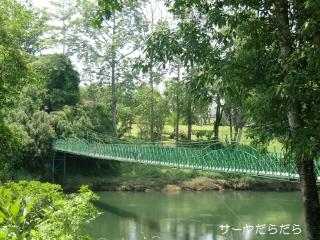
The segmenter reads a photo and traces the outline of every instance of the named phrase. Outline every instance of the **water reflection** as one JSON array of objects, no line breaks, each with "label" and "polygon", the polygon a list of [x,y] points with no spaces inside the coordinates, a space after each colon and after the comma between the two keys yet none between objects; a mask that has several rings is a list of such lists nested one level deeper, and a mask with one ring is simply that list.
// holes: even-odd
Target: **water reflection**
[{"label": "water reflection", "polygon": [[[215,240],[219,239],[242,240],[262,240],[304,239],[304,235],[282,235],[265,235],[255,234],[255,230],[249,232],[242,229],[245,224],[255,226],[259,224],[273,224],[278,227],[282,224],[299,224],[303,229],[303,221],[301,197],[298,193],[284,193],[230,192],[184,193],[175,194],[155,193],[122,193],[107,192],[99,194],[101,199],[95,203],[102,213],[90,226],[88,231],[94,239],[125,240],[162,239],[167,240]],[[219,226],[227,224],[231,227],[228,233],[224,234],[220,227]],[[232,227],[242,231],[231,231]]]},{"label": "water reflection", "polygon": [[[101,201],[95,201],[94,203],[96,207],[103,211],[101,212],[113,214],[122,218],[125,219],[131,220],[130,222],[131,226],[136,229],[136,225],[131,223],[135,223],[138,222],[144,224],[149,228],[154,231],[159,231],[160,229],[158,222],[155,221],[151,219],[145,218],[140,217],[139,215],[133,212],[130,212],[111,205],[105,202]],[[135,205],[130,205],[133,206]]]}]

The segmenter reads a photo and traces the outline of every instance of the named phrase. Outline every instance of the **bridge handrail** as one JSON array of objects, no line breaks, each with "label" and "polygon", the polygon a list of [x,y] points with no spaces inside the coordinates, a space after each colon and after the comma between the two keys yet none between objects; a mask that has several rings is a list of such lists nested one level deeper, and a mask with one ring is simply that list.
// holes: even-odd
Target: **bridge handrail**
[{"label": "bridge handrail", "polygon": [[[54,141],[53,146],[54,150],[67,152],[75,154],[106,159],[115,159],[121,161],[134,161],[149,164],[164,166],[186,167],[196,169],[204,169],[227,172],[235,172],[256,175],[272,176],[290,179],[291,178],[297,178],[297,167],[292,163],[282,164],[279,158],[271,154],[265,154],[250,146],[248,151],[241,148],[233,148],[230,146],[218,149],[210,149],[212,145],[208,145],[203,148],[176,147],[165,145],[156,145],[152,144],[137,145],[129,143],[106,143],[74,137],[72,138],[59,137]],[[316,170],[318,177],[320,174],[320,163],[316,162]]]}]

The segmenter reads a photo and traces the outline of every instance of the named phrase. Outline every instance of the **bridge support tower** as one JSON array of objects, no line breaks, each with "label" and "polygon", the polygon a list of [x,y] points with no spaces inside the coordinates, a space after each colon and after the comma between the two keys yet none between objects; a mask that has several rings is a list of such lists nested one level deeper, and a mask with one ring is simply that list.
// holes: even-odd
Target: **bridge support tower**
[{"label": "bridge support tower", "polygon": [[52,163],[52,182],[55,183],[59,183],[64,184],[66,179],[66,153],[62,152],[54,152]]}]

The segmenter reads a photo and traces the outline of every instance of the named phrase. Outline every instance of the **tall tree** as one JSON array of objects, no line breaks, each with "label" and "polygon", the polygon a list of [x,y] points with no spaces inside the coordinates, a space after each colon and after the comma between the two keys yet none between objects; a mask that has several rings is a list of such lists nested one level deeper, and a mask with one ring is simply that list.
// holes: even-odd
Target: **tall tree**
[{"label": "tall tree", "polygon": [[82,60],[85,65],[84,69],[86,80],[100,81],[105,84],[111,84],[112,90],[112,116],[113,128],[116,133],[117,129],[117,87],[121,79],[123,78],[121,69],[125,60],[141,46],[141,39],[140,34],[146,27],[141,16],[141,9],[137,3],[130,1],[125,1],[124,6],[121,12],[114,13],[110,16],[110,20],[104,19],[100,21],[98,27],[94,27],[92,23],[95,21],[94,14],[98,9],[98,5],[89,0],[82,0],[79,5],[79,10],[81,14],[77,20],[77,25],[75,32],[78,37],[75,43],[74,47],[78,52],[78,57]]},{"label": "tall tree", "polygon": [[180,141],[179,140],[179,136],[180,118],[182,113],[183,107],[183,102],[185,101],[185,97],[184,84],[182,81],[181,74],[182,76],[180,64],[177,64],[177,66],[175,66],[176,77],[173,78],[166,82],[165,88],[165,92],[164,93],[166,98],[169,105],[169,109],[171,110],[172,118],[171,116],[173,127],[174,127],[175,137],[176,142]]},{"label": "tall tree", "polygon": [[72,32],[73,26],[76,16],[76,0],[51,0],[50,3],[51,5],[50,10],[50,14],[49,16],[51,21],[48,25],[48,32],[50,35],[50,43],[57,47],[61,47],[61,53],[64,54],[70,53],[68,47],[70,45],[71,45],[74,37]]},{"label": "tall tree", "polygon": [[[162,74],[163,70],[159,67],[159,63],[154,61],[153,59],[146,58],[142,51],[139,58],[139,64],[136,65],[141,69],[145,76],[148,80],[150,88],[150,102],[151,100],[150,109],[150,140],[153,141],[155,137],[154,134],[155,133],[154,128],[155,123],[154,96],[155,88],[160,82],[162,78],[159,76]],[[146,48],[146,43],[149,37],[153,34],[157,27],[158,23],[163,21],[164,19],[161,9],[163,6],[163,2],[158,0],[154,1],[147,0],[142,2],[141,9],[142,17],[147,27],[144,31],[141,32],[142,40],[141,51]]]},{"label": "tall tree", "polygon": [[[297,1],[292,4],[285,0],[279,0],[274,3],[273,8],[276,25],[278,28],[278,39],[280,47],[279,59],[281,64],[282,74],[281,72],[280,84],[285,85],[287,107],[286,111],[288,122],[290,129],[290,140],[289,147],[294,160],[297,165],[300,177],[302,191],[304,196],[305,216],[308,229],[308,239],[320,239],[320,206],[319,197],[316,184],[317,177],[315,172],[314,159],[318,154],[318,148],[311,145],[319,146],[320,136],[305,131],[306,128],[310,130],[315,127],[314,110],[312,106],[315,102],[320,103],[319,92],[318,77],[309,78],[311,71],[313,72],[315,67],[319,69],[320,66],[319,61],[314,64],[314,51],[319,53],[320,49],[319,38],[320,34],[319,30],[320,22],[310,22],[320,15],[319,8],[320,4],[315,1]],[[302,76],[296,73],[297,70],[303,70],[305,74],[309,76]],[[301,88],[307,93],[306,97],[301,94]],[[289,21],[295,21],[297,26],[292,26]],[[307,141],[308,150],[304,150],[305,141]],[[308,24],[313,24],[312,29],[308,29]],[[295,94],[297,90],[300,94]],[[318,76],[320,72],[316,71]],[[306,34],[307,30],[311,31]],[[293,13],[296,16],[292,17]],[[298,28],[298,31],[294,28]]]}]

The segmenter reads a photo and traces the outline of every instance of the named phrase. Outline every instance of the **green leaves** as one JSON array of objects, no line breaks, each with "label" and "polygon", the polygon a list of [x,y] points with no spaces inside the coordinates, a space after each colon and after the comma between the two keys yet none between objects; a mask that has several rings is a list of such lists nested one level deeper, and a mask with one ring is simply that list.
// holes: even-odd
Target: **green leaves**
[{"label": "green leaves", "polygon": [[50,55],[41,56],[33,63],[34,71],[39,73],[40,81],[44,84],[42,84],[47,90],[46,98],[44,104],[48,105],[51,111],[55,111],[60,110],[66,105],[75,105],[79,100],[79,85],[80,81],[78,72],[74,70],[74,68],[70,60],[67,56],[63,55],[55,54]]},{"label": "green leaves", "polygon": [[0,3],[0,136],[0,179],[6,178],[10,175],[11,167],[19,162],[22,153],[24,149],[24,144],[20,135],[21,129],[14,131],[4,125],[2,115],[4,111],[3,108],[12,103],[12,102],[19,94],[24,85],[29,81],[29,70],[27,64],[28,52],[34,52],[37,48],[37,41],[38,37],[41,32],[40,27],[41,23],[36,13],[31,10],[27,5],[14,0],[1,0]]},{"label": "green leaves", "polygon": [[153,93],[153,102],[150,101],[151,91],[150,87],[146,85],[142,85],[142,86],[138,88],[134,95],[134,105],[135,107],[133,111],[134,112],[135,120],[138,124],[139,130],[139,136],[143,139],[151,139],[150,134],[150,128],[149,124],[151,121],[151,117],[150,110],[153,106],[154,114],[153,118],[154,130],[154,134],[155,138],[160,138],[164,127],[166,116],[167,118],[168,112],[167,103],[165,99],[161,96],[159,92],[155,91]]},{"label": "green leaves", "polygon": [[109,20],[114,12],[119,11],[121,11],[123,7],[123,1],[115,0],[107,0],[109,1],[101,0],[97,0],[99,8],[97,12],[96,11],[96,16],[93,23],[94,23],[95,26],[100,27],[101,27],[102,22],[105,20]]},{"label": "green leaves", "polygon": [[64,195],[59,186],[37,182],[29,182],[23,181],[19,183],[8,183],[4,185],[0,185],[0,192],[1,196],[0,203],[0,239],[11,240],[15,240],[19,239],[30,240],[57,239],[89,239],[82,231],[84,225],[95,217],[97,212],[91,203],[97,197],[86,187],[82,187],[79,194]]},{"label": "green leaves", "polygon": [[19,199],[15,201],[10,208],[10,211],[9,211],[12,217],[15,218],[16,218],[18,214],[20,211],[20,199]]},{"label": "green leaves", "polygon": [[[6,240],[7,235],[4,231],[0,230],[0,240]],[[1,223],[0,222],[0,224],[1,224]]]},{"label": "green leaves", "polygon": [[1,27],[4,31],[8,33],[6,37],[9,42],[12,46],[16,45],[18,49],[22,48],[24,50],[29,53],[34,53],[39,50],[40,46],[39,36],[43,33],[44,29],[44,22],[46,18],[44,15],[38,12],[34,9],[27,5],[15,0],[2,0],[0,3],[0,11]]}]

